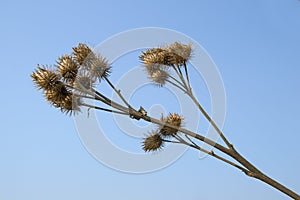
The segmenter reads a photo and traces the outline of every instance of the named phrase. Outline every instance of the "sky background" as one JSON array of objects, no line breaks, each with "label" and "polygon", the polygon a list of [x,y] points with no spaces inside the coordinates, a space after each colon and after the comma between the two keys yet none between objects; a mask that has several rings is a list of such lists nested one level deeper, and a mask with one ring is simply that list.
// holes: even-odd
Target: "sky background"
[{"label": "sky background", "polygon": [[[265,184],[247,177],[237,170],[212,158],[198,159],[198,153],[190,149],[178,160],[168,167],[153,173],[143,174],[131,174],[119,172],[102,165],[90,155],[82,144],[76,130],[73,119],[62,114],[44,102],[41,93],[36,91],[29,76],[37,64],[52,64],[61,55],[68,52],[80,42],[96,45],[113,35],[133,28],[152,27],[168,28],[184,33],[200,43],[207,51],[217,65],[224,83],[227,99],[227,112],[224,130],[225,134],[241,153],[263,171],[279,182],[300,193],[300,149],[299,145],[300,135],[300,89],[300,1],[296,0],[210,1],[206,0],[194,1],[50,1],[27,1],[1,0],[0,5],[1,77],[0,81],[2,94],[1,102],[0,131],[0,199],[19,200],[58,199],[56,200],[137,199],[149,200],[154,199],[225,199],[277,199],[290,199]],[[124,134],[116,128],[114,123],[108,119],[107,123],[114,132],[125,138]],[[124,55],[124,59],[114,63],[119,66],[129,66],[130,60]],[[203,97],[205,108],[209,110],[208,97]],[[134,140],[133,144],[140,145],[140,140]]]}]

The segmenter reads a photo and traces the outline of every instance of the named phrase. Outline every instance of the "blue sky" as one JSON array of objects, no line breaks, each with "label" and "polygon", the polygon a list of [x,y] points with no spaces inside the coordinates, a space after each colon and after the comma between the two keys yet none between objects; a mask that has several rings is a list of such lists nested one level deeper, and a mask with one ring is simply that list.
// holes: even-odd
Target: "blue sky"
[{"label": "blue sky", "polygon": [[[209,199],[289,199],[263,183],[246,177],[238,171],[212,158],[198,160],[198,153],[192,150],[187,151],[180,159],[170,166],[157,172],[137,175],[118,172],[101,164],[88,153],[81,142],[72,119],[60,113],[45,103],[40,92],[36,91],[29,76],[37,64],[52,64],[57,58],[81,42],[96,45],[113,35],[129,29],[145,27],[159,27],[172,29],[184,33],[200,43],[207,51],[217,65],[223,80],[227,97],[227,112],[224,130],[225,134],[241,153],[263,171],[295,191],[300,192],[300,150],[299,146],[300,134],[300,105],[300,68],[300,0],[230,1],[136,1],[12,1],[0,2],[0,39],[2,46],[0,52],[2,63],[2,76],[0,80],[2,92],[0,155],[2,161],[0,167],[0,199],[20,200],[53,199],[90,199]],[[111,123],[112,130],[117,131],[115,124]],[[125,57],[123,62],[127,64],[131,61]],[[136,146],[141,144],[136,139]],[[120,132],[121,137],[126,137]],[[121,60],[117,64],[121,66]]]}]

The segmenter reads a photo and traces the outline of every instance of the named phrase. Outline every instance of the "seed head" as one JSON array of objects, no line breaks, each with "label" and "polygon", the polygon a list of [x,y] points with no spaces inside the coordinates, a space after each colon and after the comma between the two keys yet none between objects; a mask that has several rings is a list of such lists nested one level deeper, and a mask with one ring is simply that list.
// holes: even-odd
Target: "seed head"
[{"label": "seed head", "polygon": [[46,68],[43,66],[38,66],[36,70],[31,75],[33,81],[37,87],[39,89],[50,90],[55,89],[56,85],[59,84],[60,80],[60,76],[54,71]]},{"label": "seed head", "polygon": [[167,78],[168,80],[168,76],[167,72],[163,71],[157,71],[153,73],[151,77],[153,81],[154,82],[158,84],[159,86],[163,86],[166,82]]},{"label": "seed head", "polygon": [[163,86],[166,82],[169,76],[168,72],[165,69],[162,65],[158,64],[146,64],[148,65],[144,65],[146,69],[148,76],[153,82],[158,84],[159,86]]},{"label": "seed head", "polygon": [[162,148],[163,146],[163,140],[162,138],[157,131],[152,131],[145,139],[143,142],[142,147],[145,152],[150,151],[156,151]]},{"label": "seed head", "polygon": [[94,88],[95,86],[95,82],[89,75],[85,74],[81,75],[79,75],[76,79],[73,85],[74,88],[81,90],[89,90]]},{"label": "seed head", "polygon": [[79,43],[77,47],[73,47],[73,50],[75,58],[79,65],[82,65],[87,64],[87,59],[88,61],[90,57],[93,57],[93,53],[91,49],[85,44],[81,43]]},{"label": "seed head", "polygon": [[[192,51],[192,45],[190,44],[183,44],[178,42],[174,42],[174,43],[165,47],[166,50],[177,55],[178,57],[185,62],[190,59]],[[181,62],[182,61],[178,62],[181,63]]]},{"label": "seed head", "polygon": [[58,62],[59,66],[59,70],[61,75],[64,79],[65,81],[73,83],[76,78],[78,71],[79,68],[77,64],[73,59],[72,56],[68,55],[63,55],[65,56],[60,57]]},{"label": "seed head", "polygon": [[46,100],[50,102],[53,105],[57,105],[61,103],[70,93],[62,82],[60,82],[60,83],[56,85],[56,87],[50,90],[46,90],[45,92],[45,96]]},{"label": "seed head", "polygon": [[145,65],[150,64],[160,64],[169,66],[173,63],[171,63],[172,55],[168,52],[165,50],[161,48],[152,48],[154,49],[149,49],[145,51],[147,52],[142,52],[142,55],[138,57],[140,58],[140,59]]},{"label": "seed head", "polygon": [[105,78],[109,75],[111,67],[106,58],[102,57],[101,54],[96,54],[98,55],[95,55],[94,59],[91,60],[90,73],[91,78],[101,80],[101,78]]},{"label": "seed head", "polygon": [[63,113],[70,114],[70,115],[74,113],[75,114],[76,112],[80,112],[80,106],[82,102],[80,98],[81,97],[75,96],[74,95],[70,93],[70,94],[66,96],[66,98],[62,101],[60,105],[60,109]]},{"label": "seed head", "polygon": [[190,57],[192,51],[191,44],[187,44],[187,45],[176,42],[163,48],[155,48],[149,49],[144,52],[142,52],[142,54],[139,58],[141,59],[144,64],[148,64],[153,63],[160,64],[168,66],[183,66],[187,61]]},{"label": "seed head", "polygon": [[161,126],[160,130],[160,134],[164,136],[170,136],[174,135],[178,132],[178,128],[180,128],[183,120],[183,116],[181,116],[176,113],[171,113],[165,118],[163,115],[160,120],[166,124],[168,124],[177,127],[177,129],[168,127],[166,126]]}]

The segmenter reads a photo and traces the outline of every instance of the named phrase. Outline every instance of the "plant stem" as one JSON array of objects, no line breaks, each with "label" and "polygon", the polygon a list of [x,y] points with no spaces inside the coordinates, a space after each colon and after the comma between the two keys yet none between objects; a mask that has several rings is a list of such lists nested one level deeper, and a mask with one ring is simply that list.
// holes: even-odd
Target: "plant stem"
[{"label": "plant stem", "polygon": [[249,170],[251,172],[245,173],[250,177],[252,177],[262,181],[276,189],[293,198],[297,200],[299,200],[300,198],[300,196],[296,193],[273,179],[269,177],[259,170],[252,164],[247,160],[240,154],[237,152],[235,148],[230,149],[231,152],[233,152],[229,155]]},{"label": "plant stem", "polygon": [[171,75],[169,75],[167,76],[173,80],[182,87],[184,88],[184,85],[179,81]]},{"label": "plant stem", "polygon": [[183,91],[185,91],[184,88],[183,88],[175,83],[167,79],[166,82],[167,82],[174,86]]},{"label": "plant stem", "polygon": [[97,110],[100,110],[113,113],[125,115],[127,115],[129,114],[121,111],[119,111],[113,110],[101,107],[90,105],[85,103],[81,103],[81,105],[89,108],[93,108]]},{"label": "plant stem", "polygon": [[185,87],[188,91],[188,89],[187,85],[182,75],[182,73],[179,67],[177,69],[176,66],[172,65],[173,70],[175,71],[177,75],[181,80],[181,81],[184,86],[184,89]]},{"label": "plant stem", "polygon": [[110,86],[118,95],[121,99],[126,105],[129,109],[131,107],[127,101],[125,99],[121,93],[121,91],[116,89],[115,87],[110,81],[107,77],[104,77],[104,78]]},{"label": "plant stem", "polygon": [[[231,157],[242,165],[243,167],[239,168],[240,167],[234,166],[241,170],[247,175],[250,177],[252,177],[262,181],[276,189],[293,198],[297,200],[300,200],[300,196],[296,193],[264,174],[259,170],[252,164],[238,153],[235,148],[231,145],[229,149],[203,136],[183,128],[170,125],[171,124],[166,124],[154,118],[147,116],[141,116],[143,115],[139,116],[139,117],[146,121],[159,125],[167,126],[167,127],[175,129],[185,134],[195,138],[208,144],[212,146],[227,155]],[[227,161],[223,160],[225,158],[221,157],[217,157],[221,160],[228,163],[229,164]],[[199,150],[196,146],[191,146]],[[243,170],[244,168],[248,170]]]},{"label": "plant stem", "polygon": [[186,138],[193,144],[190,144],[187,142],[182,138],[178,135],[175,135],[175,138],[181,143],[196,149],[207,154],[220,160],[234,167],[239,169],[245,173],[246,173],[250,172],[245,168],[237,164],[222,157],[214,153],[214,151],[209,151],[200,147],[195,143],[186,135],[185,134]]},{"label": "plant stem", "polygon": [[222,131],[220,130],[216,124],[204,109],[200,104],[192,93],[193,92],[189,92],[187,93],[196,105],[200,111],[213,127],[217,132],[225,143],[229,148],[232,148],[232,144],[230,144],[230,143],[224,135]]},{"label": "plant stem", "polygon": [[181,71],[179,67],[172,66],[174,70],[180,79],[185,89],[186,90],[179,88],[184,92],[188,94],[188,95],[193,101],[196,105],[200,111],[213,127],[217,132],[228,147],[231,148],[232,146],[221,131],[216,124],[204,109],[200,104],[193,94],[191,89],[189,79],[188,72],[186,64],[184,64],[185,74],[186,72],[186,78],[188,82],[187,84],[184,78]]},{"label": "plant stem", "polygon": [[184,66],[186,78],[187,80],[188,89],[191,93],[192,91],[189,78],[187,66],[186,67],[186,62],[184,62]]},{"label": "plant stem", "polygon": [[[223,134],[213,121],[211,119],[198,102],[193,95],[189,94],[197,105],[198,105],[199,109],[203,111],[209,122],[213,125],[216,130],[219,130],[219,134],[224,137],[223,141],[224,140],[228,147],[228,148],[203,136],[183,128],[171,125],[167,123],[167,124],[159,120],[143,114],[132,108],[127,108],[115,102],[111,101],[111,106],[130,116],[130,117],[138,120],[142,119],[151,123],[158,124],[156,125],[166,126],[173,129],[177,129],[178,131],[208,144],[212,146],[218,150],[229,156],[241,164],[243,166],[240,166],[222,157],[217,155],[213,152],[207,151],[201,148],[197,145],[186,143],[186,145],[204,152],[237,168],[243,171],[247,175],[262,181],[276,189],[293,198],[297,200],[300,200],[300,196],[296,193],[274,180],[263,173],[259,170],[252,164],[237,152],[235,148],[231,145],[223,135]],[[102,99],[109,100],[105,96],[96,91],[95,92],[96,94],[99,93]],[[184,142],[179,139],[179,142]]]}]

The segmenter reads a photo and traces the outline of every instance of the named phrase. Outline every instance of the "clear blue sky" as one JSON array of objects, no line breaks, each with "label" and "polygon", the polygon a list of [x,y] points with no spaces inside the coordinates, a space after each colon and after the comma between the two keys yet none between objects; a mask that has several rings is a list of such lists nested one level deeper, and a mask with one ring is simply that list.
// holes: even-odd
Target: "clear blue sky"
[{"label": "clear blue sky", "polygon": [[[29,76],[37,64],[51,64],[61,55],[80,42],[97,44],[114,34],[130,29],[150,26],[174,29],[188,35],[200,43],[208,52],[218,67],[225,85],[227,97],[227,114],[224,131],[238,150],[263,171],[299,193],[300,189],[300,150],[299,146],[300,136],[300,78],[300,1],[296,0],[210,1],[206,0],[194,1],[58,1],[23,1],[5,0],[0,2],[0,17],[1,65],[2,75],[0,80],[2,93],[1,103],[0,130],[0,199],[19,200],[56,200],[137,199],[149,200],[154,199],[225,199],[277,199],[289,199],[265,184],[246,177],[238,171],[212,158],[198,160],[198,153],[190,150],[174,164],[158,172],[137,175],[122,173],[111,169],[99,163],[85,150],[76,132],[73,120],[55,110],[44,102],[40,93],[35,90]],[[140,145],[138,139],[135,145]]]}]

